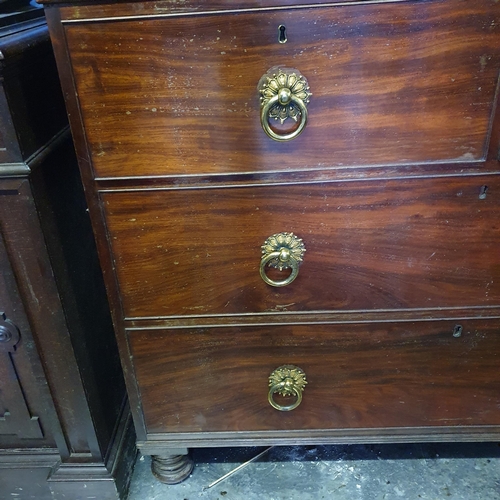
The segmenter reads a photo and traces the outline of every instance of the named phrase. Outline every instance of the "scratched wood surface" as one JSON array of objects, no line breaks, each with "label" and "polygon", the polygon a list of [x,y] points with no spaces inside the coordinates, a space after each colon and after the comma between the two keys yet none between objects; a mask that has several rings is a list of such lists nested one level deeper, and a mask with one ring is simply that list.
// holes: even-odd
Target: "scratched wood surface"
[{"label": "scratched wood surface", "polygon": [[[394,427],[496,425],[500,420],[500,381],[498,377],[500,338],[496,321],[464,321],[462,337],[453,337],[455,322],[449,322],[295,326],[231,328],[175,331],[151,330],[129,332],[129,340],[143,404],[148,432],[250,431],[310,429],[340,429]],[[303,369],[308,380],[301,405],[291,412],[278,412],[267,401],[269,374],[282,364],[293,364]]]},{"label": "scratched wood surface", "polygon": [[[132,317],[201,314],[247,313],[287,310],[292,311],[385,309],[495,305],[499,303],[500,283],[497,278],[500,262],[498,250],[500,210],[498,204],[500,182],[497,176],[424,179],[242,188],[102,193],[103,201],[125,316]],[[303,239],[307,251],[297,279],[287,287],[277,288],[266,285],[259,275],[261,246],[268,236],[283,231],[292,232]],[[488,183],[487,199],[479,199],[481,186]],[[273,279],[284,279],[284,271]]]},{"label": "scratched wood surface", "polygon": [[[344,6],[325,6],[322,1],[300,7],[298,0],[270,0],[101,3],[73,1],[71,5],[47,9],[108,287],[137,428],[144,442],[158,453],[163,445],[222,445],[250,431],[252,444],[272,443],[272,437],[311,439],[319,435],[349,439],[357,429],[369,440],[394,441],[405,435],[436,439],[485,439],[500,429],[498,320],[463,320],[463,335],[453,338],[456,317],[481,317],[500,305],[498,175],[477,175],[498,173],[498,116],[494,124],[500,62],[500,4],[493,0],[349,1]],[[260,126],[257,82],[266,71],[277,64],[298,69],[308,78],[312,93],[308,124],[302,136],[286,144],[268,139]],[[268,235],[289,230],[303,238],[307,251],[296,282],[281,289],[268,286],[259,278],[260,247]],[[305,370],[309,381],[302,405],[289,414],[274,411],[267,401],[267,376],[275,367],[293,362]],[[286,25],[288,42],[278,44],[278,25]],[[451,320],[436,321],[441,307]],[[340,183],[338,167],[351,182]],[[479,198],[482,186],[488,186],[486,198]]]},{"label": "scratched wood surface", "polygon": [[[441,1],[349,5],[345,7],[266,11],[226,15],[194,16],[66,24],[65,30],[86,133],[96,177],[308,169],[342,165],[481,160],[485,155],[500,62],[500,4],[491,0]],[[309,108],[309,122],[301,136],[285,144],[267,138],[260,125],[257,82],[270,68],[279,65],[298,69],[307,77],[313,94]],[[278,44],[278,25],[286,25],[288,43]]]},{"label": "scratched wood surface", "polygon": [[[72,0],[71,6],[62,5],[60,9],[63,20],[70,19],[76,20],[80,19],[97,18],[122,15],[159,15],[200,14],[207,12],[230,12],[236,10],[252,10],[301,7],[305,5],[340,5],[350,3],[394,3],[408,0],[281,0],[239,0],[237,3],[231,0],[192,0],[161,0],[153,2],[134,1],[130,2],[120,2],[119,9],[115,4],[119,2],[102,3],[98,0]],[[67,0],[46,0],[43,4],[67,4]]]}]

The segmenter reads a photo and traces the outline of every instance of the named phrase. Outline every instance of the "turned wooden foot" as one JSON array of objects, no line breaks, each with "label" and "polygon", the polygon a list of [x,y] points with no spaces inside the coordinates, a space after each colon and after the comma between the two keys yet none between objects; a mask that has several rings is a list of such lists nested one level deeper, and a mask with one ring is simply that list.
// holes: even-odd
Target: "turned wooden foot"
[{"label": "turned wooden foot", "polygon": [[176,484],[181,482],[189,476],[192,471],[195,463],[190,459],[188,455],[169,455],[167,456],[153,455],[151,467],[153,475],[162,483],[171,484]]}]

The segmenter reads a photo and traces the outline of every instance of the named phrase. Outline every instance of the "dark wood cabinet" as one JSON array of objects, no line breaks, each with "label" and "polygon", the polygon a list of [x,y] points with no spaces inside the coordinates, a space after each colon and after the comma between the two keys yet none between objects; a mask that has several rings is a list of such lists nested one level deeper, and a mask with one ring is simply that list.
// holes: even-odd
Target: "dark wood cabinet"
[{"label": "dark wood cabinet", "polygon": [[41,9],[11,17],[14,23],[0,27],[0,438],[0,499],[12,498],[45,500],[93,496],[101,500],[117,499],[125,492],[134,455],[133,435],[122,375],[100,269],[54,59],[47,28]]},{"label": "dark wood cabinet", "polygon": [[500,435],[499,321],[500,317],[499,134],[500,4],[493,0],[214,1],[94,2],[47,0],[46,10],[97,241],[134,416],[139,449],[154,456],[153,472],[165,482],[179,481],[191,471],[185,454],[188,447],[269,444],[496,440]]}]

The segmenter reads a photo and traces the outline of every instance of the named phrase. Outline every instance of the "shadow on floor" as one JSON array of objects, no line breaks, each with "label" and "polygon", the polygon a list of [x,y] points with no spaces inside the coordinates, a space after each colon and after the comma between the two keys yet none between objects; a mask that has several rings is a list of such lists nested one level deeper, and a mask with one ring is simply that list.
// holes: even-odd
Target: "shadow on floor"
[{"label": "shadow on floor", "polygon": [[496,443],[432,443],[425,444],[313,446],[293,446],[273,447],[259,459],[211,488],[207,486],[265,449],[260,447],[205,449],[194,449],[191,454],[196,466],[190,478],[178,485],[170,486],[159,483],[150,473],[150,458],[140,456],[136,463],[128,500],[192,500],[201,498],[215,500],[394,500],[500,500],[500,445]]}]

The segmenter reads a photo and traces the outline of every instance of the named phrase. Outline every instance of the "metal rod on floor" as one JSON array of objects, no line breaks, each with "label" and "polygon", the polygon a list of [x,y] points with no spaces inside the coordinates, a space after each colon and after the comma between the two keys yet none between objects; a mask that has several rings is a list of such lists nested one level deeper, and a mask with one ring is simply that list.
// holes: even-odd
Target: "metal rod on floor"
[{"label": "metal rod on floor", "polygon": [[261,457],[274,447],[272,446],[271,446],[260,453],[246,462],[240,465],[223,476],[218,479],[207,486],[202,489],[206,490],[216,485],[248,465]]}]

